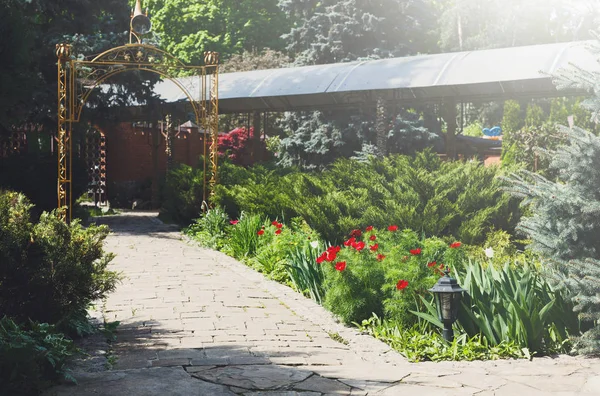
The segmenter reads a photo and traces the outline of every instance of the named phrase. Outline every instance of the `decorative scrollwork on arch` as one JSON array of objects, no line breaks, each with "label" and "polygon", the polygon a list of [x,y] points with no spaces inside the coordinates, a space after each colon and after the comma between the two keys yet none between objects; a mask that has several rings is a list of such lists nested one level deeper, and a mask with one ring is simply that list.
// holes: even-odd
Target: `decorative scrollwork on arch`
[{"label": "decorative scrollwork on arch", "polygon": [[172,55],[153,46],[142,44],[130,44],[113,48],[98,55],[89,62],[94,63],[109,63],[114,62],[119,64],[148,65],[161,66],[181,69],[194,68],[186,65]]}]

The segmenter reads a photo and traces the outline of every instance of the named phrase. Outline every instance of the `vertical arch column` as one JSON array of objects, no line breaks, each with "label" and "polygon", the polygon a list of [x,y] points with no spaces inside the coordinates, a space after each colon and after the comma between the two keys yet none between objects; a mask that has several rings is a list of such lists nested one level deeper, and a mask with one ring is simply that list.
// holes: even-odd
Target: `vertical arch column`
[{"label": "vertical arch column", "polygon": [[57,187],[58,209],[60,218],[65,221],[71,221],[72,187],[72,174],[71,167],[72,163],[71,148],[72,117],[73,113],[72,89],[74,82],[70,58],[71,52],[71,45],[65,44],[56,44],[56,54],[58,58],[58,121],[57,135],[58,167],[58,178]]}]

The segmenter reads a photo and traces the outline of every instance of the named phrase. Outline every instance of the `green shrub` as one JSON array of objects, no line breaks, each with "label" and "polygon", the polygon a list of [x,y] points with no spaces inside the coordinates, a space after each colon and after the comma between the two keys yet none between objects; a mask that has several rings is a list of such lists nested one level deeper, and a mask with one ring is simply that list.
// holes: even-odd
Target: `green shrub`
[{"label": "green shrub", "polygon": [[[331,248],[320,257],[319,261],[324,268],[326,292],[324,306],[339,316],[344,323],[359,322],[370,317],[374,313],[405,326],[409,326],[417,320],[409,311],[416,309],[420,301],[419,295],[428,294],[427,289],[434,285],[444,265],[457,266],[464,260],[463,248],[456,244],[456,248],[449,247],[448,243],[436,238],[422,239],[413,230],[398,231],[396,226],[383,230],[367,227],[366,231],[355,230],[352,237],[344,242],[344,247],[335,252]],[[400,286],[400,281],[408,283]]]},{"label": "green shrub", "polygon": [[74,381],[66,367],[66,360],[76,352],[72,342],[59,333],[55,331],[54,327],[47,324],[29,323],[31,329],[27,330],[19,326],[12,320],[5,316],[0,321],[0,387],[2,394],[13,395],[27,395],[36,394],[48,386],[51,381],[61,378]]},{"label": "green shrub", "polygon": [[195,220],[195,222],[184,230],[186,234],[198,242],[202,246],[213,249],[219,249],[223,247],[227,228],[231,226],[228,215],[219,207],[214,209],[210,209],[203,215],[199,218]]},{"label": "green shrub", "polygon": [[281,175],[281,170],[277,171],[258,165],[248,169],[232,170],[237,168],[231,164],[225,163],[219,173],[231,172],[228,176],[220,180],[220,185],[216,189],[213,201],[216,205],[224,207],[232,217],[238,217],[242,212],[259,214],[270,218],[291,219],[295,214],[294,205],[286,191]]},{"label": "green shrub", "polygon": [[290,284],[291,279],[289,275],[288,266],[290,262],[290,257],[295,249],[306,244],[310,241],[311,237],[315,237],[311,229],[300,219],[292,219],[288,226],[275,220],[271,222],[265,221],[263,225],[266,226],[261,230],[265,233],[259,236],[260,248],[254,257],[248,259],[247,263],[260,272],[265,274],[270,278],[284,284]]},{"label": "green shrub", "polygon": [[459,335],[451,342],[446,342],[439,333],[421,325],[405,329],[399,327],[394,323],[380,318],[375,315],[369,319],[365,320],[358,326],[360,330],[388,344],[411,362],[429,361],[462,360],[472,361],[477,360],[492,360],[512,358],[529,358],[527,351],[522,350],[516,342],[504,341],[497,345],[490,345],[486,338],[479,335],[471,337],[464,333]]},{"label": "green shrub", "polygon": [[381,228],[391,223],[396,224],[402,229],[408,228],[429,236],[447,236],[471,244],[483,243],[487,233],[496,229],[512,232],[519,216],[518,202],[511,199],[499,189],[500,183],[495,177],[501,172],[497,167],[485,167],[476,162],[442,162],[435,153],[425,152],[412,157],[406,156],[393,156],[381,159],[374,158],[366,163],[345,159],[336,161],[328,170],[318,173],[306,173],[290,170],[288,174],[279,173],[260,167],[243,169],[227,164],[227,172],[216,191],[213,203],[223,207],[233,218],[243,211],[277,217],[300,216],[326,240],[339,243],[351,228],[372,225]]},{"label": "green shrub", "polygon": [[194,219],[198,217],[202,210],[203,191],[204,177],[202,169],[195,169],[187,165],[182,164],[178,164],[175,168],[168,172],[165,181],[162,193],[161,216],[167,220],[178,224],[189,225]]},{"label": "green shrub", "polygon": [[31,223],[30,218],[31,203],[21,194],[13,192],[0,192],[0,312],[13,318],[20,323],[25,323],[31,320],[56,324],[59,328],[68,332],[76,330],[71,325],[78,322],[91,302],[101,298],[114,289],[118,278],[116,273],[107,270],[107,266],[113,256],[103,252],[103,242],[109,232],[106,226],[83,228],[77,220],[68,225],[59,219],[55,213],[43,213],[37,223]]}]

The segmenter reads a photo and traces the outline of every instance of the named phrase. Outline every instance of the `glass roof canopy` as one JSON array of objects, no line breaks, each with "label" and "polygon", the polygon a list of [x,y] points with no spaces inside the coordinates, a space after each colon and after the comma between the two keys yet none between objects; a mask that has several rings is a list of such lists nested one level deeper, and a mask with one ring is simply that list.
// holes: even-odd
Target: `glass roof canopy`
[{"label": "glass roof canopy", "polygon": [[[450,100],[464,102],[524,97],[542,97],[563,96],[580,92],[556,91],[549,74],[571,63],[584,68],[600,71],[598,64],[593,56],[585,48],[586,41],[543,45],[383,59],[379,60],[220,74],[219,82],[220,113],[244,113],[256,111],[289,111],[315,109],[356,108],[375,104],[377,97],[381,95],[386,99],[407,107],[424,103],[439,103]],[[171,81],[162,81],[155,86],[155,93],[169,103],[188,100]],[[196,95],[200,92],[198,77],[180,78],[181,83]]]}]

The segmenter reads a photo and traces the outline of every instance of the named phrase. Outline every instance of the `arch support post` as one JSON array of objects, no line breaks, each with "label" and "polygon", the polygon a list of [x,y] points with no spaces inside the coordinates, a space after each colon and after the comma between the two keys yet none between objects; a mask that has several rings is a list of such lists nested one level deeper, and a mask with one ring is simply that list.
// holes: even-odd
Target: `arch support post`
[{"label": "arch support post", "polygon": [[209,98],[208,124],[211,138],[210,147],[211,178],[209,182],[210,197],[214,196],[215,191],[214,190],[218,180],[218,144],[219,122],[219,100],[218,96],[219,72],[219,55],[217,52],[207,51],[205,54],[205,64],[214,68],[211,78],[211,82]]},{"label": "arch support post", "polygon": [[58,73],[58,110],[57,131],[58,171],[57,192],[59,217],[64,221],[70,222],[72,215],[72,164],[71,157],[72,141],[71,137],[72,131],[73,101],[72,93],[73,81],[73,71],[70,65],[71,45],[65,44],[57,44],[56,49]]}]

